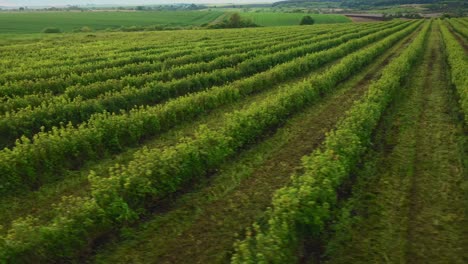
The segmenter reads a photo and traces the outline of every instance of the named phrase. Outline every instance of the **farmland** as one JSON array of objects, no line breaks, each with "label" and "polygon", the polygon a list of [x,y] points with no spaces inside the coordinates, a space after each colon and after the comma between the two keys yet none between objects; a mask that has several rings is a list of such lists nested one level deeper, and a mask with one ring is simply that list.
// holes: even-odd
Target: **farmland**
[{"label": "farmland", "polygon": [[[29,34],[40,33],[46,28],[58,28],[62,32],[70,32],[79,30],[85,26],[94,31],[115,30],[120,28],[141,27],[151,27],[174,28],[178,29],[183,28],[194,28],[211,23],[221,18],[228,18],[232,12],[216,11],[88,11],[84,12],[70,11],[57,11],[53,12],[49,11],[28,11],[26,12],[0,12],[0,34]],[[248,12],[246,13],[241,13],[243,17],[250,19],[259,26],[283,26],[298,25],[305,13],[290,13]],[[343,15],[324,14],[311,14],[317,24],[330,23],[342,23],[351,21]]]},{"label": "farmland", "polygon": [[45,28],[50,27],[56,27],[65,32],[69,32],[86,26],[96,30],[102,30],[122,27],[137,26],[153,26],[157,25],[162,26],[182,27],[193,26],[198,26],[212,21],[223,14],[223,12],[195,11],[179,11],[175,12],[171,11],[146,12],[142,11],[138,12],[128,12],[124,11],[120,12],[113,11],[107,12],[42,12],[0,12],[0,33],[18,34],[39,33]]},{"label": "farmland", "polygon": [[[463,263],[466,258],[466,183],[468,106],[467,19],[417,20],[236,29],[62,34],[44,37],[9,39],[0,45],[0,136],[0,263],[355,263]],[[209,18],[192,18],[201,23]]]}]

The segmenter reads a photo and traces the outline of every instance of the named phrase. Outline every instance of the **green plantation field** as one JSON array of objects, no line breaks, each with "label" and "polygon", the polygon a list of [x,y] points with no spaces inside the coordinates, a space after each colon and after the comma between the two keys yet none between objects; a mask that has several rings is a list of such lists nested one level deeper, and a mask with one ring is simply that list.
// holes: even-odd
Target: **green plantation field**
[{"label": "green plantation field", "polygon": [[68,34],[11,38],[0,46],[0,263],[464,263],[467,254],[466,187],[468,104],[468,69],[466,19],[418,20],[234,29]]},{"label": "green plantation field", "polygon": [[244,13],[241,13],[241,16],[247,18],[251,19],[255,24],[262,26],[272,26],[299,25],[302,18],[306,15],[310,15],[314,19],[315,23],[319,24],[330,23],[344,23],[351,22],[351,20],[345,16],[341,15],[327,14],[328,15],[320,14],[291,13],[257,12],[248,12]]},{"label": "green plantation field", "polygon": [[110,28],[114,28],[136,26],[169,26],[176,27],[199,26],[212,21],[224,13],[223,12],[209,11],[165,11],[143,12],[145,11],[133,12],[129,11],[115,12],[111,11],[107,12],[95,12],[89,11],[87,12],[0,12],[0,33],[40,33],[45,27],[55,27],[60,29],[64,32],[70,32],[76,29],[79,29],[85,26],[95,30],[102,30]]}]

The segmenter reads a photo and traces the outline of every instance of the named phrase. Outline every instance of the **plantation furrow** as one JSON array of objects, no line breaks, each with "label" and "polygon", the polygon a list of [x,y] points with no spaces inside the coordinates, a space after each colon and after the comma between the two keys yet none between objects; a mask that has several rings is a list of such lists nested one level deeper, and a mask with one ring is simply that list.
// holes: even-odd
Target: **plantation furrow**
[{"label": "plantation furrow", "polygon": [[[131,51],[127,54],[119,54],[113,58],[115,60],[110,62],[104,60],[102,63],[78,64],[73,64],[71,68],[67,69],[62,67],[55,67],[49,68],[45,71],[40,71],[28,68],[26,72],[17,73],[13,72],[0,76],[0,79],[11,80],[7,85],[20,88],[22,84],[21,82],[15,85],[15,82],[10,82],[19,78],[13,76],[25,77],[18,81],[25,80],[27,85],[29,80],[40,78],[47,78],[43,80],[46,82],[48,77],[53,77],[57,75],[62,76],[68,76],[71,72],[75,75],[81,75],[110,67],[118,69],[129,64],[149,62],[165,60],[169,58],[188,56],[194,52],[193,47],[184,43],[177,45],[168,46],[162,49],[136,51],[135,53]],[[211,41],[204,45],[199,45],[195,46],[196,50],[204,51],[209,48],[212,51],[218,48],[235,48],[241,46],[243,42],[249,43],[254,42],[265,42],[265,36],[261,34],[252,38],[237,37],[239,38],[232,40],[222,38],[216,42]],[[278,37],[275,33],[275,38],[283,38],[288,36],[305,37],[298,32],[293,32],[281,33]],[[316,31],[319,35],[330,31],[330,29],[327,30],[323,30],[307,32],[301,32],[308,34],[315,34]],[[1,87],[0,91],[4,94],[4,90],[12,89],[8,87]],[[74,78],[77,83],[81,79]],[[15,91],[20,92],[21,90],[17,88]]]},{"label": "plantation furrow", "polygon": [[[4,87],[3,90],[2,94],[7,95],[12,95],[12,91],[8,91],[13,89],[14,91],[24,93],[28,91],[29,90],[23,90],[20,88],[26,88],[23,86],[28,86],[35,85],[39,88],[43,87],[42,86],[35,82],[26,81],[23,85],[14,85],[11,87]],[[77,82],[85,82],[86,84],[86,78],[83,79],[78,77],[83,74],[77,75],[77,73],[82,72],[75,69],[74,70],[74,75],[67,77],[71,79],[65,82],[67,85],[71,85],[70,81]],[[49,80],[46,79],[41,82],[43,82],[49,86],[53,85],[57,86],[56,82],[62,80],[53,80],[55,79]],[[307,33],[305,36],[300,34],[297,35],[298,38],[306,38],[308,33],[309,34],[315,34],[313,33],[317,31],[313,31],[309,32],[305,32]],[[135,54],[130,54],[133,56],[129,59],[126,59],[127,61],[130,60],[129,63],[134,62],[135,62],[136,58],[135,59]],[[125,66],[120,63],[116,65],[113,65],[114,68],[119,69],[119,67],[123,66]],[[326,30],[318,31],[317,32],[321,34],[332,30],[330,29]],[[63,74],[63,69],[59,69],[59,73],[55,75],[62,76]],[[238,45],[241,46],[243,45],[240,43],[236,43],[234,44],[230,44],[230,46],[235,47]],[[19,74],[22,76],[33,76],[32,72],[31,74]],[[152,57],[147,57],[145,54],[144,59],[144,60],[148,60]],[[158,59],[162,59],[162,55],[158,55],[157,57]],[[192,53],[194,49],[186,49]],[[377,26],[372,26],[368,28],[379,27],[379,25],[375,25]],[[357,27],[349,27],[349,29],[354,29]],[[169,56],[174,52],[169,52],[168,54]],[[337,31],[346,30],[346,28],[344,29],[340,29]],[[192,62],[197,61],[196,59],[194,60],[189,60]],[[190,55],[187,55],[186,57],[190,58]],[[219,45],[220,47],[224,47],[223,45]],[[214,55],[212,54],[206,53],[212,56]],[[79,67],[83,67],[83,65],[79,65]],[[58,86],[62,88],[63,85]],[[249,39],[250,42],[253,39]],[[95,67],[94,63],[92,67]],[[185,57],[184,56],[181,57],[183,58]],[[36,73],[39,71],[35,71]],[[174,49],[173,47],[171,50]],[[142,60],[140,63],[143,62]],[[86,74],[85,76],[82,77],[86,77]],[[294,33],[297,34],[297,32]],[[248,39],[247,37],[246,40]],[[166,64],[168,63],[167,61]],[[57,89],[59,88],[54,88]]]},{"label": "plantation furrow", "polygon": [[[69,79],[60,79],[51,81],[46,79],[42,81],[37,80],[32,83],[27,82],[33,91],[39,89],[39,91],[48,90],[54,91],[54,93],[61,93],[68,86],[75,84],[80,84],[85,85],[91,82],[102,81],[102,78],[113,78],[130,73],[131,74],[147,72],[152,70],[155,71],[165,70],[173,66],[182,65],[189,63],[212,60],[218,56],[233,54],[237,52],[245,50],[249,46],[262,45],[266,48],[270,43],[270,41],[265,41],[263,37],[257,44],[253,43],[251,39],[246,39],[244,43],[240,42],[230,44],[231,48],[224,44],[218,45],[224,49],[214,52],[213,49],[203,49],[201,53],[194,52],[192,48],[185,47],[190,54],[186,55],[172,57],[172,52],[167,53],[169,56],[162,57],[162,55],[157,56],[161,63],[146,63],[143,61],[137,63],[135,67],[131,64],[127,65],[115,65],[113,68],[95,73],[77,75],[76,69],[73,76],[66,77]],[[3,95],[20,95],[24,92],[23,85],[19,84],[4,88]],[[289,39],[291,42],[297,40],[305,40],[304,44],[313,42],[307,41],[310,37],[307,35],[312,33],[307,31],[306,34],[299,34],[295,31],[296,37]],[[270,40],[284,40],[284,37],[275,37]],[[319,36],[331,30],[329,30],[316,35]],[[349,30],[347,29],[340,29],[338,32]],[[130,60],[135,60],[134,53]],[[124,68],[129,66],[129,70]],[[140,71],[137,70],[140,66]],[[355,29],[350,31],[356,31]],[[37,89],[32,88],[37,87]]]},{"label": "plantation furrow", "polygon": [[[128,58],[128,55],[149,55],[153,54],[156,55],[159,53],[165,52],[169,54],[180,54],[179,48],[188,51],[186,41],[178,42],[171,44],[163,43],[162,46],[150,46],[149,49],[130,50],[126,52],[115,54],[113,60],[120,59],[122,60],[116,62],[119,64],[106,62],[95,64],[89,64],[89,65],[77,63],[72,64],[71,72],[79,72],[89,70],[94,70],[105,67],[122,66],[135,60],[134,58]],[[11,81],[17,79],[13,76],[32,79],[31,78],[45,77],[51,74],[42,75],[55,68],[58,68],[62,74],[62,70],[67,70],[57,64],[58,67],[53,67],[44,72],[33,68],[26,68],[27,72],[16,71],[9,73],[11,75],[0,76],[0,79]],[[196,42],[196,48],[222,47],[224,45],[233,46],[233,42],[245,39],[245,36],[241,35],[230,38],[220,38],[219,41],[210,41],[203,44]],[[262,33],[255,36],[250,36],[254,42],[256,40],[261,40],[268,34]],[[105,54],[103,49],[97,49],[101,54]],[[288,33],[280,33],[280,35],[288,35],[292,33],[286,32]],[[53,52],[58,52],[56,48],[52,48]],[[47,65],[41,65],[40,67],[47,67]],[[53,59],[61,59],[54,56]],[[293,34],[297,34],[299,32],[292,32]],[[123,44],[127,47],[127,42]],[[69,56],[64,57],[69,59]],[[106,55],[112,55],[111,53]],[[145,60],[145,57],[141,58]],[[41,59],[47,59],[46,57]],[[107,58],[112,58],[111,56]]]},{"label": "plantation furrow", "polygon": [[[207,39],[211,43],[215,43],[211,39],[212,36],[211,31],[205,31],[201,34],[192,34],[193,31],[186,31],[187,35],[181,38],[180,34],[172,32],[156,33],[132,33],[135,42],[122,41],[121,39],[102,40],[86,39],[86,37],[76,37],[76,44],[71,51],[69,46],[62,43],[54,47],[50,47],[49,43],[41,46],[34,46],[27,43],[28,47],[20,46],[15,46],[16,51],[5,49],[1,49],[6,56],[2,58],[4,60],[11,56],[11,61],[19,54],[24,55],[27,63],[31,62],[39,57],[41,59],[30,65],[34,67],[35,63],[39,63],[38,66],[51,66],[46,64],[39,64],[52,58],[69,60],[78,57],[85,57],[89,47],[93,53],[88,53],[89,55],[98,56],[108,52],[111,55],[123,54],[148,50],[154,50],[160,48],[177,47],[181,47],[188,44],[192,44],[197,46],[204,45]],[[244,38],[249,37],[254,39],[264,37],[273,34],[282,35],[286,35],[290,33],[276,29],[266,29],[259,32],[254,36],[247,30],[240,29],[235,31],[224,31],[222,34],[223,38],[219,41],[230,42],[240,40]],[[325,26],[319,26],[313,29],[295,29],[294,31],[298,33],[303,32],[319,32],[324,30]],[[157,43],[151,40],[155,34],[158,39]],[[28,61],[27,52],[32,53]],[[59,53],[52,55],[51,51]],[[87,62],[86,61],[75,61],[78,62]],[[92,58],[86,58],[92,61]],[[332,27],[337,27],[333,24]]]},{"label": "plantation furrow", "polygon": [[397,55],[400,50],[408,39],[405,39],[387,51],[359,74],[337,87],[335,92],[297,116],[292,118],[272,136],[250,147],[238,158],[229,161],[207,180],[198,180],[189,184],[197,186],[198,181],[205,182],[193,192],[176,199],[167,212],[159,213],[157,207],[154,219],[145,221],[143,225],[132,230],[132,238],[114,241],[97,256],[95,262],[102,263],[120,260],[127,262],[160,263],[221,263],[226,261],[238,233],[240,233],[262,214],[271,201],[272,192],[290,182],[289,175],[295,171],[300,164],[301,157],[311,152],[323,140],[326,132],[332,128],[346,110],[359,98],[363,95],[370,82],[379,76],[380,69],[386,65],[388,60]]},{"label": "plantation furrow", "polygon": [[433,25],[425,55],[389,112],[384,117],[373,141],[375,146],[366,156],[363,167],[356,172],[357,183],[353,190],[351,199],[345,203],[334,226],[335,232],[328,245],[328,263],[463,263],[467,256],[465,207],[466,199],[463,187],[466,182],[466,168],[463,163],[466,158],[466,127],[460,126],[459,112],[454,91],[447,87],[448,77],[447,67],[444,61],[444,49],[437,25]]},{"label": "plantation furrow", "polygon": [[393,29],[382,31],[361,39],[357,39],[328,50],[311,54],[305,57],[286,64],[277,66],[264,74],[245,79],[233,85],[225,86],[178,99],[158,107],[136,109],[125,115],[111,115],[107,114],[95,116],[88,124],[77,129],[70,127],[55,130],[48,133],[41,133],[35,136],[34,141],[25,141],[21,143],[17,143],[15,148],[11,150],[6,149],[0,153],[0,171],[7,177],[4,181],[3,193],[17,189],[16,185],[37,186],[56,178],[59,173],[65,168],[73,168],[87,160],[103,155],[102,151],[118,151],[124,146],[134,144],[143,138],[157,134],[168,129],[181,122],[189,120],[198,115],[209,111],[221,105],[238,100],[251,93],[267,88],[271,85],[303,73],[304,69],[313,69],[329,61],[340,57],[367,44],[406,26],[406,24]]},{"label": "plantation furrow", "polygon": [[[311,38],[307,36],[302,40],[289,39],[287,43],[280,44],[285,40],[280,39],[279,41],[269,40],[268,44],[256,45],[251,45],[248,47],[243,47],[236,51],[230,51],[228,55],[221,55],[208,61],[184,65],[168,69],[162,69],[160,64],[157,69],[151,69],[151,67],[141,67],[145,71],[132,70],[131,75],[119,76],[123,79],[109,79],[105,81],[99,81],[86,85],[72,86],[65,88],[63,97],[55,97],[49,93],[45,94],[34,94],[23,97],[13,97],[4,102],[0,108],[1,113],[9,112],[29,106],[32,107],[40,105],[44,105],[44,107],[55,102],[60,102],[74,99],[78,96],[83,99],[91,99],[107,92],[117,92],[123,89],[127,89],[132,88],[141,89],[140,86],[155,85],[159,82],[166,82],[172,79],[184,78],[190,75],[211,71],[227,67],[234,67],[246,60],[262,55],[269,54],[331,38],[334,36],[340,36],[339,30],[331,35],[319,36]],[[342,32],[350,33],[354,31],[347,30]],[[45,89],[51,89],[51,87],[44,86]],[[270,49],[262,49],[268,46]],[[166,61],[163,65],[169,65]],[[159,70],[156,72],[150,72],[154,70]],[[213,56],[212,52],[209,56]],[[197,57],[202,55],[197,54]]]},{"label": "plantation furrow", "polygon": [[[32,94],[47,91],[57,94],[61,94],[69,86],[81,84],[84,85],[95,82],[141,72],[157,71],[164,70],[173,66],[182,65],[188,63],[204,61],[209,61],[219,56],[241,52],[251,46],[255,47],[260,46],[267,47],[270,43],[263,38],[256,42],[249,39],[235,43],[228,41],[229,44],[221,43],[208,47],[198,47],[194,48],[186,45],[182,46],[183,50],[179,50],[175,47],[169,48],[164,52],[152,55],[144,53],[143,55],[131,54],[125,57],[121,60],[117,60],[111,65],[107,62],[102,67],[93,63],[90,65],[93,67],[89,72],[83,64],[76,65],[69,73],[63,68],[52,69],[51,78],[41,78],[28,73],[20,73],[29,77],[31,79],[22,80],[15,82],[9,82],[0,88],[0,96],[18,96]],[[42,71],[32,70],[31,72],[40,73]],[[296,35],[300,38],[307,38],[302,35]],[[283,36],[277,39],[282,40]],[[275,41],[276,37],[270,40]],[[25,90],[24,87],[30,87]]]},{"label": "plantation furrow", "polygon": [[[133,221],[144,213],[146,207],[154,201],[180,188],[180,185],[192,178],[200,176],[217,167],[225,159],[272,127],[279,125],[290,115],[313,103],[323,94],[334,87],[336,83],[344,79],[391,46],[397,41],[407,35],[419,25],[413,24],[403,30],[391,35],[369,47],[350,55],[337,66],[325,74],[302,83],[263,103],[228,116],[230,120],[223,129],[216,131],[201,128],[196,138],[185,140],[173,148],[163,150],[155,149],[145,149],[135,155],[135,160],[124,166],[117,165],[109,171],[110,176],[103,178],[94,174],[90,175],[93,199],[69,199],[60,206],[59,215],[51,222],[53,229],[47,226],[36,226],[33,220],[24,221],[20,220],[14,224],[8,236],[4,238],[7,247],[5,259],[19,259],[30,256],[38,260],[46,256],[49,260],[54,258],[59,259],[70,254],[76,254],[76,246],[86,238],[91,239],[102,231],[112,229]],[[25,225],[39,235],[27,238],[29,242],[22,240],[17,231],[18,225]],[[46,238],[54,236],[64,250],[58,252],[53,249],[57,246]],[[367,37],[368,42],[378,40]],[[69,251],[74,247],[74,253]],[[39,256],[36,252],[43,252]]]},{"label": "plantation furrow", "polygon": [[291,185],[275,192],[271,207],[266,213],[266,217],[259,223],[254,223],[252,232],[248,232],[245,239],[235,244],[236,252],[231,259],[232,263],[293,263],[300,257],[296,254],[302,242],[311,237],[316,237],[322,233],[325,223],[330,217],[330,210],[336,205],[337,189],[347,178],[368,145],[370,136],[386,107],[392,100],[396,90],[401,84],[404,77],[408,76],[412,67],[420,56],[421,52],[430,24],[426,22],[424,28],[410,45],[395,59],[386,67],[378,81],[371,84],[364,98],[355,103],[333,131],[327,135],[321,148],[302,158],[303,172],[293,176]]},{"label": "plantation furrow", "polygon": [[[174,77],[180,78],[195,73],[219,68],[233,66],[243,61],[256,55],[255,51],[274,44],[274,40],[270,40],[268,44],[252,45],[234,50],[226,50],[229,52],[210,52],[210,58],[194,64],[183,65],[176,67],[179,63],[175,63],[167,69],[168,61],[157,64],[153,63],[147,64],[137,64],[138,68],[132,68],[128,69],[120,68],[116,73],[113,68],[108,71],[112,72],[112,76],[101,75],[108,79],[104,81],[92,78],[92,82],[87,84],[72,85],[64,84],[54,88],[46,85],[42,85],[35,82],[35,84],[48,93],[33,93],[11,97],[6,99],[2,106],[3,112],[13,112],[13,110],[27,106],[33,107],[43,104],[50,104],[55,101],[70,100],[79,96],[84,99],[90,99],[108,91],[114,91],[122,89],[127,86],[140,86],[156,80],[167,81]],[[191,56],[193,60],[198,60],[204,56],[198,52],[195,56]],[[55,94],[64,94],[59,97],[54,97]],[[84,76],[77,76],[77,80]],[[215,57],[217,53],[220,57]],[[23,89],[18,86],[18,90]]]}]

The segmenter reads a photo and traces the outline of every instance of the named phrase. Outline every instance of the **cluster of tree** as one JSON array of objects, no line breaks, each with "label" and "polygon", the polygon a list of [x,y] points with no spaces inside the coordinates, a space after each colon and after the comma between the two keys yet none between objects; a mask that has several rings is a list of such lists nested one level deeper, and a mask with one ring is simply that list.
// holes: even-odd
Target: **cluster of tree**
[{"label": "cluster of tree", "polygon": [[259,26],[252,21],[248,19],[242,18],[239,13],[234,13],[228,18],[230,19],[225,19],[221,22],[209,25],[205,25],[206,27],[211,28],[217,29],[226,28],[240,28],[253,27],[257,27]]},{"label": "cluster of tree", "polygon": [[445,2],[435,3],[426,5],[426,6],[430,11],[437,12],[450,13],[450,16],[457,17],[462,17],[467,15],[468,11],[468,1],[447,1]]},{"label": "cluster of tree", "polygon": [[18,8],[17,11],[85,11],[88,9],[73,5],[69,5],[71,6],[61,7],[55,7],[39,8],[21,7]]}]

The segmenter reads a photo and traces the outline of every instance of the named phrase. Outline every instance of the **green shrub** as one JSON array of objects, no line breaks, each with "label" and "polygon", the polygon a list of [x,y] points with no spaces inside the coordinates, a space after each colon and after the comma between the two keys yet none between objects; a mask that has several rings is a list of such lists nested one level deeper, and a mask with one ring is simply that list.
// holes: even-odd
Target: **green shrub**
[{"label": "green shrub", "polygon": [[300,22],[300,25],[313,25],[315,22],[313,18],[311,16],[307,15],[308,16],[304,16]]}]

